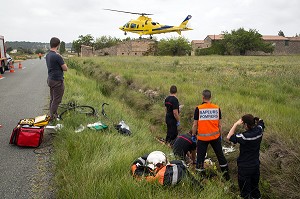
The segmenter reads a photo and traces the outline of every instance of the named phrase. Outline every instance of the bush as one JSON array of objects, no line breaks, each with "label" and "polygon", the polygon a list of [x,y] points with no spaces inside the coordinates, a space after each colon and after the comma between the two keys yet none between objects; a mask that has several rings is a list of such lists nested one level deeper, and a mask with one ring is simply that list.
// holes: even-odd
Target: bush
[{"label": "bush", "polygon": [[158,43],[157,50],[157,55],[168,56],[182,56],[189,55],[191,52],[191,45],[188,41],[188,40],[183,37],[178,37],[180,38],[161,39]]},{"label": "bush", "polygon": [[208,48],[198,49],[197,48],[195,54],[196,56],[203,55],[224,55],[225,53],[225,48],[223,44],[221,43],[223,42],[218,42],[214,41],[216,42],[212,43],[212,46]]}]

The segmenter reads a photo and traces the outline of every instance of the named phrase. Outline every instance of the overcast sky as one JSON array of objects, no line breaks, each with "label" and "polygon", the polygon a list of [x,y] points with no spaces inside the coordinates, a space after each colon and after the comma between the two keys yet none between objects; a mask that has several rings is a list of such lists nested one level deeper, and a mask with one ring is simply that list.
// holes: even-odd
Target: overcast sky
[{"label": "overcast sky", "polygon": [[[219,34],[223,31],[229,31],[242,27],[247,30],[252,29],[256,29],[261,35],[277,35],[279,30],[282,30],[286,36],[293,36],[300,33],[300,0],[214,0],[210,1],[194,0],[149,0],[145,1],[129,0],[42,0],[1,0],[0,23],[0,35],[3,35],[7,41],[49,42],[50,38],[54,36],[59,37],[62,41],[71,42],[77,39],[79,35],[91,34],[95,39],[105,35],[115,37],[122,39],[128,36],[132,38],[137,38],[140,36],[129,32],[127,36],[118,28],[131,19],[139,17],[134,15],[103,10],[104,8],[135,12],[152,13],[151,19],[164,25],[179,25],[189,13],[192,17],[188,26],[195,30],[183,32],[182,35],[189,40],[202,40],[208,35]],[[165,38],[177,37],[178,33],[170,33],[166,34],[155,35],[158,39]]]}]

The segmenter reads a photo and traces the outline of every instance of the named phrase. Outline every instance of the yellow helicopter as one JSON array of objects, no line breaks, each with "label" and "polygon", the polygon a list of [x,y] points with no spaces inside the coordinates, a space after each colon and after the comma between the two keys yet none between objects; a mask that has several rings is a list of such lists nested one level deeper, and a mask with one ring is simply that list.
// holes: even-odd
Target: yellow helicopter
[{"label": "yellow helicopter", "polygon": [[151,18],[147,17],[147,15],[152,15],[154,14],[140,13],[130,12],[117,10],[109,9],[103,9],[105,10],[118,12],[141,15],[136,19],[135,20],[131,20],[128,22],[123,26],[119,28],[119,29],[123,31],[126,36],[128,31],[134,33],[139,34],[141,39],[142,34],[143,35],[150,35],[150,39],[152,39],[152,35],[157,34],[173,32],[177,32],[180,36],[182,31],[194,30],[191,28],[187,27],[188,21],[193,17],[190,15],[188,15],[179,26],[162,25],[157,22],[153,22]]}]

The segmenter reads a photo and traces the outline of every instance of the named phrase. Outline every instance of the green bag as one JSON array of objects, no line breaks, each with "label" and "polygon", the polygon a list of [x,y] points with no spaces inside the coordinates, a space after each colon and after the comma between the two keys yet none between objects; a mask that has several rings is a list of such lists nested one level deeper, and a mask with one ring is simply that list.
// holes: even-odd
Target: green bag
[{"label": "green bag", "polygon": [[98,130],[102,130],[107,128],[109,127],[105,124],[101,122],[96,122],[92,124],[88,124],[87,127],[91,129]]}]

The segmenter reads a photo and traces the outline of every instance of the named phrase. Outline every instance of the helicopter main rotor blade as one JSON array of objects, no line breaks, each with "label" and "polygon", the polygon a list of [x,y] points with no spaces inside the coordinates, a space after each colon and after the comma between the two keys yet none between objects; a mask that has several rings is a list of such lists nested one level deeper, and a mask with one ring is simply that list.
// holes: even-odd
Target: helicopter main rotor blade
[{"label": "helicopter main rotor blade", "polygon": [[143,15],[152,15],[154,14],[143,13],[139,13],[133,12],[123,11],[111,9],[103,9],[105,10],[118,12],[125,13],[134,14],[141,15],[145,16]]}]

